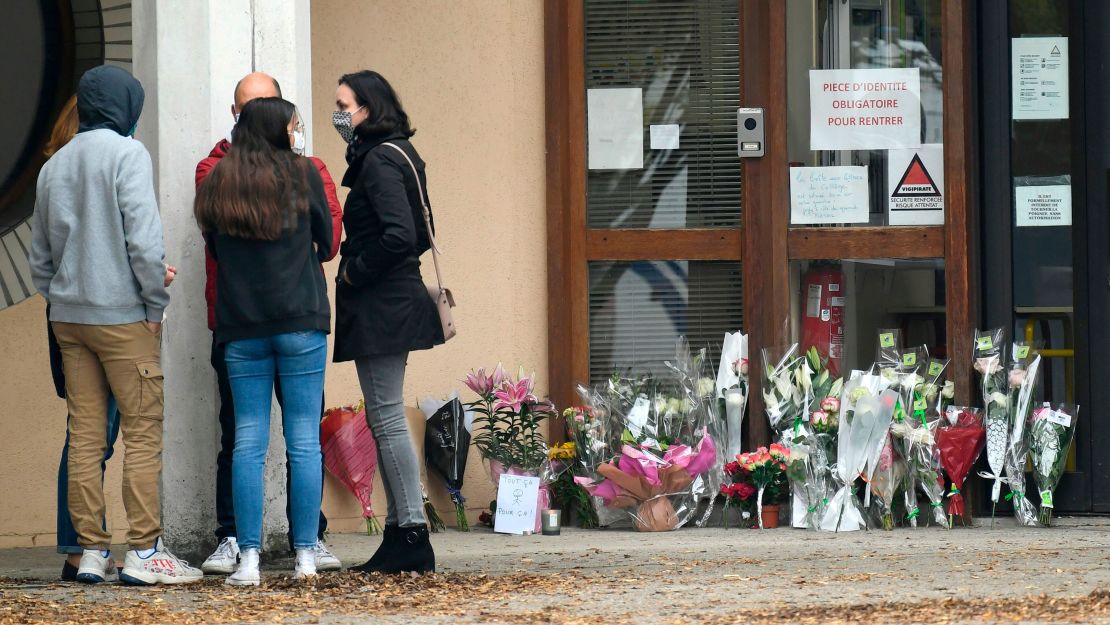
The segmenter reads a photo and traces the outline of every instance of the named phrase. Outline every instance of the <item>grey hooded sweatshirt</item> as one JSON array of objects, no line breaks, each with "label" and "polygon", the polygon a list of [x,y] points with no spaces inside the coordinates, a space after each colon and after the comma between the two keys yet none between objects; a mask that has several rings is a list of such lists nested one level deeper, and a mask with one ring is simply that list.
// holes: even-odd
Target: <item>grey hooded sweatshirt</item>
[{"label": "grey hooded sweatshirt", "polygon": [[126,71],[112,66],[99,66],[84,73],[78,85],[77,102],[80,125],[79,133],[47,162],[39,174],[32,226],[31,271],[35,286],[50,304],[50,320],[92,325],[120,325],[144,320],[160,322],[170,299],[164,284],[165,271],[163,233],[153,185],[152,160],[142,143],[130,137],[139,119],[145,94],[139,82]]}]

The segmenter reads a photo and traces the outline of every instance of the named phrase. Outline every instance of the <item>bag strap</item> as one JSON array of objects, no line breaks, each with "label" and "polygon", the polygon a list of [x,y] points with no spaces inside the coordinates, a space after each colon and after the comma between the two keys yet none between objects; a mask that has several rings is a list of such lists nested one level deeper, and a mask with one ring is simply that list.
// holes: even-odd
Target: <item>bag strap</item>
[{"label": "bag strap", "polygon": [[418,172],[412,160],[407,153],[400,147],[390,142],[384,142],[382,145],[388,146],[399,152],[408,163],[414,175],[422,207],[422,211],[431,247],[433,260],[438,284],[441,291],[444,289],[442,276],[439,261],[439,257],[442,253],[436,242],[431,222],[430,211],[419,176]]}]

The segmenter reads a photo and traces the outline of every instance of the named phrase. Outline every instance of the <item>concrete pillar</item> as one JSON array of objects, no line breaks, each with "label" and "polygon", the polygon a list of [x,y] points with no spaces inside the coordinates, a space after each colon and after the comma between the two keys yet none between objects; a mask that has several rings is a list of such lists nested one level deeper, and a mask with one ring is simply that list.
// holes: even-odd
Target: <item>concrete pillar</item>
[{"label": "concrete pillar", "polygon": [[[251,70],[269,71],[281,82],[287,99],[296,94],[296,103],[306,115],[311,115],[308,0],[197,0],[186,3],[169,0],[145,0],[133,4],[135,71],[148,93],[138,136],[152,153],[169,263],[179,267],[163,341],[166,398],[163,464],[163,516],[167,541],[175,551],[193,559],[202,558],[215,542],[215,467],[220,435],[218,419],[219,398],[210,361],[211,334],[207,327],[203,242],[193,216],[195,166],[232,127],[231,107],[235,83]],[[273,552],[285,544],[285,457],[280,418],[275,410],[266,475],[266,511],[263,545]]]}]

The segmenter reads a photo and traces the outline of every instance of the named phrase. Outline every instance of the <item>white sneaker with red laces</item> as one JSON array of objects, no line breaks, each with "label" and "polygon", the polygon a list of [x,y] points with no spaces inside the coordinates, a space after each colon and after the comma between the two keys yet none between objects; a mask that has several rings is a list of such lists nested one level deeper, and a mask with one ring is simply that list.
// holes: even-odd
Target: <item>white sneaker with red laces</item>
[{"label": "white sneaker with red laces", "polygon": [[191,566],[185,561],[172,554],[165,546],[160,537],[153,548],[153,552],[143,557],[138,551],[129,550],[126,555],[124,568],[120,575],[121,581],[134,585],[175,584],[182,584],[200,581],[204,574],[200,569]]}]

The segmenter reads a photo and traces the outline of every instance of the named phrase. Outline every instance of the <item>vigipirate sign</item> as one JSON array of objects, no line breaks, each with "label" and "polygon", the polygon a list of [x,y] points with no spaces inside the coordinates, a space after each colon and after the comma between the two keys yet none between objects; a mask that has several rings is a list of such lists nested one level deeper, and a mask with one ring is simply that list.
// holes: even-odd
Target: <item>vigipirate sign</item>
[{"label": "vigipirate sign", "polygon": [[920,81],[918,68],[902,69],[816,70],[810,71],[811,117],[811,150],[857,150],[910,148],[920,146]]}]

